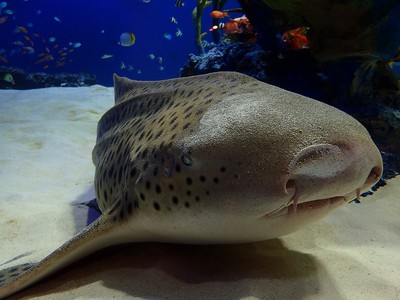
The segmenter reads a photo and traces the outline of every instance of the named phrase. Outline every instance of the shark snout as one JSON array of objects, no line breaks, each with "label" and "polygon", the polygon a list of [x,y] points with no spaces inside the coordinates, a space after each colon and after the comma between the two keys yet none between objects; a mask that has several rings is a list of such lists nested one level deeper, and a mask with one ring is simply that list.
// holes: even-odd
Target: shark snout
[{"label": "shark snout", "polygon": [[382,174],[383,168],[381,155],[379,151],[371,140],[360,144],[320,144],[308,146],[300,151],[294,156],[289,165],[288,170],[289,175],[286,184],[287,193],[293,195],[293,201],[299,203],[323,199],[338,197],[343,197],[349,201],[370,188],[378,181]]}]

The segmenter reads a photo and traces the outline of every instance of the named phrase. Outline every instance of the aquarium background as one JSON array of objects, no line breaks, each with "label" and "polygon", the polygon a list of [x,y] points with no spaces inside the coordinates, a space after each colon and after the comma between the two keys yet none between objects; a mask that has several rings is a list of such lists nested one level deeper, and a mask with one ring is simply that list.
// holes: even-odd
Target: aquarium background
[{"label": "aquarium background", "polygon": [[[177,7],[174,0],[133,0],[99,1],[90,0],[78,1],[11,0],[2,2],[2,9],[0,17],[7,17],[6,21],[0,25],[0,55],[8,60],[7,64],[0,60],[1,65],[18,67],[29,73],[34,72],[59,73],[63,72],[74,73],[85,72],[94,73],[97,77],[97,83],[108,86],[112,86],[112,74],[115,73],[135,79],[154,80],[178,77],[180,68],[186,63],[189,53],[197,53],[194,41],[194,27],[192,17],[192,11],[196,4],[193,0],[183,1],[184,6]],[[131,32],[137,37],[134,45],[125,47],[118,44],[122,32]],[[211,6],[204,9],[203,32],[212,26],[212,20],[209,14],[212,10]],[[47,53],[46,47],[55,60],[39,62],[43,57],[39,53]],[[228,1],[224,8],[239,7],[237,1]],[[65,64],[60,64],[61,53],[66,53]],[[211,41],[211,34],[207,35],[204,40]],[[176,18],[177,24],[171,23],[171,17]],[[178,29],[183,33],[180,37],[176,35]],[[113,55],[109,58],[100,59],[104,55]],[[17,26],[21,26],[26,32],[21,31]],[[154,54],[154,59],[149,58]]]}]

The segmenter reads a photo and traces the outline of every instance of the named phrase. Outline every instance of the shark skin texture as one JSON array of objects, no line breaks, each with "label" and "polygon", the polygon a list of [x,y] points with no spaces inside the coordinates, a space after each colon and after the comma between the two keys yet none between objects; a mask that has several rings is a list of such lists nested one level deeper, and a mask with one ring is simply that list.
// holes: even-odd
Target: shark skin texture
[{"label": "shark skin texture", "polygon": [[38,263],[24,264],[0,271],[0,299],[12,295],[85,256],[111,245],[135,242],[162,242],[192,244],[225,244],[261,241],[285,235],[319,219],[368,190],[380,179],[383,169],[381,155],[365,128],[351,116],[326,104],[276,87],[236,72],[218,72],[212,74],[150,82],[134,81],[114,75],[115,106],[105,113],[98,123],[97,140],[92,153],[93,162],[96,168],[94,181],[97,203],[103,215]]}]

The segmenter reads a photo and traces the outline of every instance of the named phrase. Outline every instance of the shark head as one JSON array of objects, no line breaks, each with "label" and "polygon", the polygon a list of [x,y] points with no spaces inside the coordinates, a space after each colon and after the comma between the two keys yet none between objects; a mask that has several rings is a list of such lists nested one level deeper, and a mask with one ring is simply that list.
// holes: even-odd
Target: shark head
[{"label": "shark head", "polygon": [[305,225],[321,218],[338,207],[353,200],[376,183],[382,174],[382,161],[380,153],[364,127],[351,116],[326,104],[260,82],[253,92],[239,93],[226,97],[210,106],[191,130],[178,132],[176,139],[161,152],[157,169],[161,170],[162,176],[153,177],[150,170],[142,177],[147,179],[147,189],[143,182],[136,186],[138,194],[146,195],[146,199],[155,199],[155,214],[161,217],[162,228],[157,228],[157,222],[147,224],[145,228],[153,228],[158,240],[163,239],[170,241],[215,243],[256,241],[277,237],[297,230]]}]

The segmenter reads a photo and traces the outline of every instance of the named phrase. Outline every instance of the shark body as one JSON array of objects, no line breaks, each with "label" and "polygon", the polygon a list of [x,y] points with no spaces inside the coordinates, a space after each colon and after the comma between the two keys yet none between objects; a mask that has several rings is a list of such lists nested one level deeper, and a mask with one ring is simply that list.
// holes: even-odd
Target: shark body
[{"label": "shark body", "polygon": [[38,263],[20,265],[0,272],[0,298],[13,294],[71,263],[102,248],[121,243],[152,241],[203,244],[252,242],[278,237],[296,230],[309,223],[321,218],[336,208],[350,201],[376,183],[382,174],[382,158],[367,131],[360,123],[346,113],[320,102],[261,82],[242,74],[231,72],[219,72],[213,74],[151,82],[140,82],[114,76],[115,90],[115,105],[99,120],[97,141],[93,151],[93,161],[96,167],[94,183],[97,201],[102,213],[98,219]]}]

